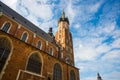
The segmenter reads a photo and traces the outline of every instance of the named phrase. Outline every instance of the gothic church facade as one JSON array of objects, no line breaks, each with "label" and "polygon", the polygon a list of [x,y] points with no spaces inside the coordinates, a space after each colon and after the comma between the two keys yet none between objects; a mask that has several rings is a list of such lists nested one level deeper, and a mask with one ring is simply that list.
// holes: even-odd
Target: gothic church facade
[{"label": "gothic church facade", "polygon": [[52,32],[52,28],[50,28],[48,33],[47,33],[40,29],[32,23],[20,15],[16,12],[0,1],[0,80],[80,80],[79,75],[79,69],[75,67],[74,60],[74,55],[72,39],[72,35],[69,29],[69,21],[67,17],[65,17],[65,13],[63,12],[58,22],[58,30],[54,37]]}]

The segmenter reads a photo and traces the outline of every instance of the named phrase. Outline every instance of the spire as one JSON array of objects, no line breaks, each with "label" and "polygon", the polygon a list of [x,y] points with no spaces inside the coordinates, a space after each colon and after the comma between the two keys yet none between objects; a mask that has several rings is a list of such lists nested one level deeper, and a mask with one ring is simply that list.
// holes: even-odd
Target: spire
[{"label": "spire", "polygon": [[99,73],[97,75],[97,80],[102,80],[102,79]]},{"label": "spire", "polygon": [[66,18],[65,17],[65,13],[63,9],[62,15],[62,19]]},{"label": "spire", "polygon": [[58,22],[65,21],[69,24],[69,22],[68,17],[65,17],[65,14],[64,9],[62,13],[62,14]]}]

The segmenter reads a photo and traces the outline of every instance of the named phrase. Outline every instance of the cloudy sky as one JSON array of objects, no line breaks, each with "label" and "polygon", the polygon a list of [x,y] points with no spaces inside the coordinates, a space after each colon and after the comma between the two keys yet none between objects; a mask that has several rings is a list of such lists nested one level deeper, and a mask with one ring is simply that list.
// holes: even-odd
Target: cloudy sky
[{"label": "cloudy sky", "polygon": [[70,23],[70,29],[72,33],[73,37],[74,48],[75,60],[76,68],[77,66],[80,70],[80,76],[81,80],[96,80],[97,75],[98,71],[102,77],[103,80],[120,80],[120,0],[0,0],[3,2],[13,9],[26,18],[42,29],[46,32],[47,32],[49,27],[53,27],[54,34],[57,30],[57,24],[58,20],[61,15],[62,11],[64,10],[69,19]]}]

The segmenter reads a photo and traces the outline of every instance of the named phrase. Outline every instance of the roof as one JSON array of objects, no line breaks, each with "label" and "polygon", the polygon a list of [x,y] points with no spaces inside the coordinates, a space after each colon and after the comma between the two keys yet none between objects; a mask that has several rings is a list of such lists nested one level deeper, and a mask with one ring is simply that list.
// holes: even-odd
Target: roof
[{"label": "roof", "polygon": [[0,12],[4,12],[3,13],[17,21],[17,22],[21,24],[32,31],[46,40],[50,42],[53,42],[53,38],[48,34],[39,28],[28,20],[16,12],[12,9],[10,8],[6,5],[0,1]]}]

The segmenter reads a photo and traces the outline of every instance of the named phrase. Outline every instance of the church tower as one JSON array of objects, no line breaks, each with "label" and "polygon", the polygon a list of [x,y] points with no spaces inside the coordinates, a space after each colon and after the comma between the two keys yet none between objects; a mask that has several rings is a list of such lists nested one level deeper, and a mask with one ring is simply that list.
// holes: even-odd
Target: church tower
[{"label": "church tower", "polygon": [[62,15],[59,20],[58,23],[58,30],[55,36],[55,38],[57,42],[60,46],[60,50],[61,54],[60,54],[62,59],[67,63],[71,65],[74,65],[74,61],[73,46],[72,39],[72,35],[69,29],[69,21],[67,17],[65,17],[65,13],[63,10]]}]

